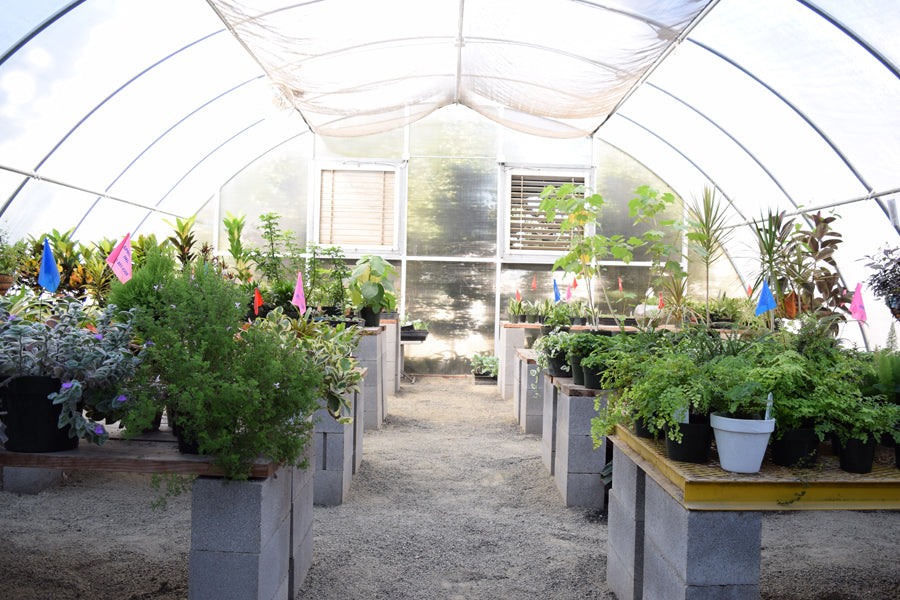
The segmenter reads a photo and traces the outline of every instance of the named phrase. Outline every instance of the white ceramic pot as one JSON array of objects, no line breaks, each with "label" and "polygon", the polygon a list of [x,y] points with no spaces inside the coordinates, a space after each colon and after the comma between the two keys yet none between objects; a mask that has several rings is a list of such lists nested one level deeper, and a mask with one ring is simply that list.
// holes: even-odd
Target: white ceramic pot
[{"label": "white ceramic pot", "polygon": [[769,438],[775,427],[775,419],[760,420],[746,419],[738,419],[725,417],[717,413],[712,413],[710,423],[713,428],[721,466],[724,470],[741,473],[755,473],[759,471],[761,466]]}]

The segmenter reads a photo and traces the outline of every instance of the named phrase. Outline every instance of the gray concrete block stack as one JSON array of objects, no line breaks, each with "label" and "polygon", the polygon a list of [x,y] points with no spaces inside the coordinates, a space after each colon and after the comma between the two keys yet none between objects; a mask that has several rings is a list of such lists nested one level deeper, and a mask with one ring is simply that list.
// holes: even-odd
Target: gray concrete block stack
[{"label": "gray concrete block stack", "polygon": [[498,346],[496,354],[499,359],[498,388],[503,398],[510,401],[513,397],[514,391],[514,373],[516,365],[516,350],[525,347],[525,330],[520,327],[511,326],[505,323],[501,325]]},{"label": "gray concrete block stack", "polygon": [[518,392],[520,399],[518,421],[520,426],[525,433],[541,434],[542,430],[543,396],[543,391],[541,387],[543,378],[543,372],[537,364],[533,352],[529,350],[525,351],[519,350],[521,357],[517,358],[518,367],[521,372],[520,377],[520,384]]},{"label": "gray concrete block stack", "polygon": [[540,378],[542,389],[541,399],[542,403],[542,426],[541,430],[542,436],[542,462],[551,475],[555,475],[555,468],[557,441],[557,435],[558,389],[549,375],[545,373]]},{"label": "gray concrete block stack", "polygon": [[319,505],[341,505],[348,494],[354,468],[354,423],[342,424],[335,420],[326,409],[320,409],[313,417],[315,424],[315,447],[314,504]]},{"label": "gray concrete block stack", "polygon": [[605,391],[592,390],[569,383],[569,379],[559,386],[557,406],[556,448],[554,468],[554,479],[566,505],[600,509],[604,508],[604,486],[601,479],[601,474],[606,463],[606,438],[599,447],[594,449],[591,433],[591,419],[599,414],[595,408],[595,394],[605,403]]},{"label": "gray concrete block stack", "polygon": [[382,327],[376,328],[366,328],[365,333],[361,338],[355,355],[361,366],[366,369],[362,387],[365,402],[364,409],[364,428],[369,429],[380,429],[387,413],[384,368],[384,354],[383,350],[384,336]]},{"label": "gray concrete block stack", "polygon": [[219,478],[201,477],[193,484],[189,592],[191,600],[215,600],[246,599],[269,600],[293,598],[296,590],[311,565],[312,481],[311,471],[282,466],[268,479],[237,482],[226,482]]}]

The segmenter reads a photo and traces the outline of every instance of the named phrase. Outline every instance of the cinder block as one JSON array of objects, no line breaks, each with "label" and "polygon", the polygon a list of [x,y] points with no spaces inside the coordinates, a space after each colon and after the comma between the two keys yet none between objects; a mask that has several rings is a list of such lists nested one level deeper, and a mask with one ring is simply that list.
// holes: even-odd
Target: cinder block
[{"label": "cinder block", "polygon": [[364,396],[362,390],[354,393],[353,412],[353,424],[354,446],[353,452],[354,456],[353,473],[356,473],[362,461],[363,455],[363,436],[365,428],[365,422],[363,410],[363,402]]},{"label": "cinder block", "polygon": [[[320,451],[315,453],[315,459],[314,470],[319,471],[324,470],[325,464],[325,453]],[[315,447],[320,449],[324,447],[326,433],[316,432],[314,435],[315,443]]]},{"label": "cinder block", "polygon": [[[613,444],[613,478],[610,495],[614,493],[621,501],[622,506],[632,514],[632,518],[643,520],[644,516],[644,496],[643,479],[645,475],[629,457],[617,446]],[[638,491],[638,478],[641,479],[640,491]]]},{"label": "cinder block", "polygon": [[290,560],[289,581],[289,598],[295,598],[311,566],[313,555],[313,535],[311,526],[307,531],[293,547]]},{"label": "cinder block", "polygon": [[513,413],[517,420],[519,417],[521,404],[524,390],[523,389],[523,381],[525,378],[523,375],[523,369],[527,367],[527,363],[526,363],[517,357],[513,369]]},{"label": "cinder block", "polygon": [[334,471],[325,470],[321,471],[316,471],[314,482],[314,505],[333,506],[342,504],[346,495],[349,490],[351,473],[348,471]]},{"label": "cinder block", "polygon": [[760,573],[761,528],[762,522],[761,513],[757,511],[693,511],[686,509],[650,478],[646,482],[645,535],[645,555],[653,546],[653,552],[662,556],[675,576],[689,586],[758,585]]},{"label": "cinder block", "polygon": [[288,582],[289,598],[295,598],[298,590],[309,570],[312,562],[314,481],[309,470],[304,471],[293,469],[292,499]]},{"label": "cinder block", "polygon": [[559,417],[558,418],[560,422],[565,421],[567,428],[572,435],[590,435],[591,431],[592,419],[599,415],[594,407],[595,403],[594,398],[589,396],[573,396],[560,392],[558,404]]},{"label": "cinder block", "polygon": [[595,450],[593,446],[593,440],[591,436],[579,435],[573,435],[571,433],[568,437],[568,442],[564,449],[560,447],[557,452],[566,452],[567,456],[566,465],[569,473],[598,473],[602,472],[605,462],[605,449],[602,445]]},{"label": "cinder block", "polygon": [[291,523],[290,519],[284,519],[277,530],[269,538],[258,553],[252,553],[195,549],[192,544],[189,562],[189,599],[194,600],[239,600],[256,598],[260,600],[288,600],[288,588],[289,548]]},{"label": "cinder block", "polygon": [[558,470],[554,473],[554,479],[561,494],[566,507],[574,506],[600,509],[604,508],[604,489],[600,474],[578,473],[570,473],[566,474]]},{"label": "cinder block", "polygon": [[346,471],[352,475],[353,444],[352,429],[351,425],[344,425],[348,433],[328,433],[324,434],[324,447],[325,461],[323,467],[324,470],[335,471]]},{"label": "cinder block", "polygon": [[557,422],[557,399],[556,395],[551,393],[550,395],[543,395],[542,428],[542,462],[553,476],[555,467],[555,457],[557,442],[556,438]]},{"label": "cinder block", "polygon": [[6,466],[2,468],[3,491],[24,494],[36,494],[45,489],[58,485],[63,481],[63,469],[47,468],[15,467]]},{"label": "cinder block", "polygon": [[634,595],[633,574],[628,571],[619,555],[611,548],[607,553],[607,570],[606,574],[607,584],[617,600],[640,600],[640,597]]},{"label": "cinder block", "polygon": [[217,478],[202,477],[195,480],[192,490],[191,548],[200,551],[259,553],[269,539],[288,517],[290,512],[292,479],[287,468],[280,468],[274,475],[265,480],[252,480],[237,482],[227,482]]},{"label": "cinder block", "polygon": [[542,415],[538,414],[537,415],[531,414],[527,416],[526,414],[523,429],[524,433],[529,434],[536,434],[540,435],[542,432]]}]

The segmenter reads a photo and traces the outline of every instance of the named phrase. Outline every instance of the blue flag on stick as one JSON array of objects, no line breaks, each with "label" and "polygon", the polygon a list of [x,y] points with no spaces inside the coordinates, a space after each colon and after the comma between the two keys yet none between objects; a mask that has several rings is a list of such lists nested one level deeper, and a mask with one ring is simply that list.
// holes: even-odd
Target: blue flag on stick
[{"label": "blue flag on stick", "polygon": [[755,313],[757,316],[775,309],[776,307],[776,303],[768,285],[767,281],[764,281]]},{"label": "blue flag on stick", "polygon": [[559,302],[561,299],[560,291],[559,290],[558,285],[555,279],[554,278],[553,283],[555,302]]},{"label": "blue flag on stick", "polygon": [[44,241],[41,263],[38,278],[38,283],[50,292],[55,292],[59,285],[60,281],[60,273],[47,238],[45,236]]}]

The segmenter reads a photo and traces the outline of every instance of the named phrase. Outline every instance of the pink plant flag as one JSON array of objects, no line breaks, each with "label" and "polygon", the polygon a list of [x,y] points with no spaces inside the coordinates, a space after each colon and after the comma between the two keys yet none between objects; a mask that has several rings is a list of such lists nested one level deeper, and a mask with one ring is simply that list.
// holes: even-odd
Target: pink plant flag
[{"label": "pink plant flag", "polygon": [[298,276],[293,297],[290,304],[297,306],[300,314],[301,315],[305,314],[307,307],[303,287],[302,272],[298,271]]},{"label": "pink plant flag", "polygon": [[566,301],[570,301],[572,297],[572,286],[570,283],[567,288],[566,299]]},{"label": "pink plant flag", "polygon": [[850,307],[851,317],[858,321],[865,322],[867,321],[867,317],[863,301],[861,283],[858,283],[853,296]]},{"label": "pink plant flag", "polygon": [[131,279],[132,275],[132,254],[130,240],[130,233],[128,233],[109,255],[106,260],[110,267],[121,283],[125,283]]}]

